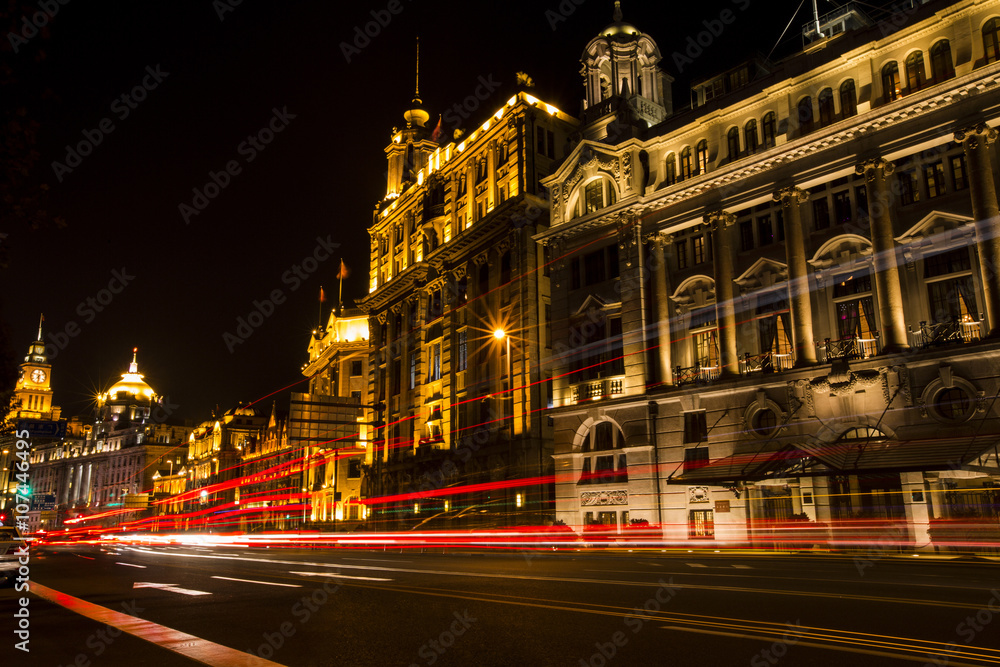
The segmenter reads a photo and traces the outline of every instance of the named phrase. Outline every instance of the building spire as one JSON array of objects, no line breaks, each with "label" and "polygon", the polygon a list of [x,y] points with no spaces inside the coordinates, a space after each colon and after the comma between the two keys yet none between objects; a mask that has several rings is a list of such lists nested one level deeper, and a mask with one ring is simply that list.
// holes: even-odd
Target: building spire
[{"label": "building spire", "polygon": [[37,341],[43,341],[42,324],[44,321],[44,314],[40,313],[40,317],[38,330]]},{"label": "building spire", "polygon": [[613,17],[614,22],[621,22],[623,18],[621,8],[621,4],[620,0],[615,0],[615,7]]},{"label": "building spire", "polygon": [[132,361],[129,366],[129,372],[134,374],[138,373],[137,368],[137,362],[136,358],[137,354],[137,347],[133,347],[133,357]]},{"label": "building spire", "polygon": [[415,94],[414,99],[419,102],[419,40],[419,36],[417,36],[416,41],[416,77]]}]

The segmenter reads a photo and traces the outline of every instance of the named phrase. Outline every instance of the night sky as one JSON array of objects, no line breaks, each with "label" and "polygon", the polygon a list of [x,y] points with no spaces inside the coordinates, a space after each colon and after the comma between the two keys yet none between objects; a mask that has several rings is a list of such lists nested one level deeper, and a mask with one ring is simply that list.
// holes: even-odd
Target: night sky
[{"label": "night sky", "polygon": [[[320,285],[333,305],[341,255],[353,273],[344,285],[345,302],[366,293],[371,213],[385,190],[385,148],[413,94],[415,36],[420,35],[421,96],[434,124],[441,113],[449,136],[458,115],[447,110],[473,93],[482,80],[499,83],[478,112],[458,127],[474,128],[511,96],[517,70],[529,73],[536,83],[535,95],[576,116],[583,96],[579,56],[587,42],[611,21],[613,3],[604,0],[475,2],[421,0],[385,2],[243,2],[231,8],[225,1],[94,3],[75,0],[59,6],[44,32],[13,48],[5,35],[2,58],[10,68],[0,89],[5,123],[18,107],[39,124],[29,185],[48,184],[47,216],[65,219],[65,227],[46,225],[32,232],[23,225],[0,229],[9,268],[0,269],[0,350],[16,367],[35,336],[39,312],[45,313],[48,343],[56,332],[78,332],[52,348],[55,399],[67,416],[88,413],[94,396],[125,371],[135,345],[146,381],[177,406],[177,417],[205,420],[217,404],[223,411],[301,380],[310,330],[317,325]],[[689,77],[719,72],[754,51],[770,52],[798,3],[710,0],[700,3],[630,2],[623,2],[624,18],[657,40],[674,83],[675,106],[687,105]],[[736,18],[680,73],[673,56],[727,8]],[[277,289],[285,299],[242,344],[226,343],[224,336]],[[364,47],[354,51],[355,29],[373,21],[372,10],[390,19]],[[228,165],[236,172],[213,198],[195,202],[195,195]],[[37,3],[21,3],[0,25],[22,27],[23,13],[39,11]],[[100,141],[78,161],[66,151],[90,136]],[[801,14],[789,32],[791,45],[800,44]],[[279,130],[265,146],[258,134],[270,124]],[[204,207],[185,221],[179,206]],[[302,263],[317,252],[325,261]]]}]

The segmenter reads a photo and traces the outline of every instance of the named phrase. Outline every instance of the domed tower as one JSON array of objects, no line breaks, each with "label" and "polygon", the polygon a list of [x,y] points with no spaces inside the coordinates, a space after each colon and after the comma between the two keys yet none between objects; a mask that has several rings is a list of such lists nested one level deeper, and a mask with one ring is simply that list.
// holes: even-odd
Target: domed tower
[{"label": "domed tower", "polygon": [[136,357],[138,348],[133,348],[133,358],[128,368],[128,372],[122,374],[121,379],[105,392],[98,397],[98,421],[102,422],[119,421],[142,421],[149,418],[152,406],[157,402],[157,395],[150,385],[145,382],[143,375],[139,373]]},{"label": "domed tower", "polygon": [[408,109],[403,114],[406,124],[402,129],[393,128],[390,144],[385,149],[388,163],[386,199],[396,198],[412,183],[416,182],[418,172],[427,162],[430,155],[438,148],[437,137],[432,137],[432,129],[426,126],[431,115],[424,109],[419,90],[419,40],[417,46],[416,84],[414,96]]},{"label": "domed tower", "polygon": [[[582,70],[586,95],[584,102],[585,138],[597,140],[609,139],[616,142],[627,138],[636,130],[655,125],[672,113],[671,83],[674,79],[660,69],[659,64],[662,58],[656,42],[633,25],[624,21],[620,1],[616,1],[612,23],[588,43],[581,56]],[[614,128],[608,128],[614,122]]]},{"label": "domed tower", "polygon": [[[30,344],[28,352],[19,368],[19,375],[15,389],[15,400],[20,401],[19,418],[50,419],[59,419],[59,409],[52,406],[51,367],[45,349],[42,332],[42,323],[45,317],[41,316],[39,324],[37,340]],[[54,409],[56,414],[52,416]]]}]

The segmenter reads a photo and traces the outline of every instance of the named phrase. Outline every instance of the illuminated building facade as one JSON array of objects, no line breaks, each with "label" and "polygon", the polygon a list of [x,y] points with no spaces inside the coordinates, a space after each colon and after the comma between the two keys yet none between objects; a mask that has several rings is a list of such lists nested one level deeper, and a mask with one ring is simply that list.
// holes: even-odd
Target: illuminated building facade
[{"label": "illuminated building facade", "polygon": [[192,431],[188,438],[186,467],[188,476],[185,494],[185,521],[182,525],[186,528],[236,530],[239,523],[242,486],[242,461],[245,453],[255,446],[269,420],[251,406],[240,405],[212,419],[203,422]]},{"label": "illuminated building facade", "polygon": [[964,1],[922,4],[900,27],[877,26],[853,4],[819,21],[823,35],[806,26],[802,51],[774,64],[752,60],[694,85],[692,109],[651,124],[634,97],[658,53],[652,40],[620,17],[584,50],[586,98],[582,141],[544,184],[552,194],[552,225],[537,236],[558,260],[553,268],[555,447],[558,517],[571,525],[632,526],[636,520],[661,525],[666,538],[676,541],[773,544],[779,527],[795,521],[824,533],[821,542],[838,539],[828,526],[862,520],[921,548],[945,543],[940,522],[948,518],[996,519],[998,508],[997,411],[1000,309],[996,126],[1000,119],[1000,3]]},{"label": "illuminated building facade", "polygon": [[[369,294],[357,303],[369,316],[372,351],[368,375],[370,400],[386,409],[372,412],[371,422],[381,416],[386,426],[374,434],[375,448],[366,481],[368,497],[398,497],[377,510],[376,527],[414,526],[435,515],[441,528],[541,522],[552,516],[550,486],[526,482],[521,489],[513,480],[543,475],[551,466],[551,431],[544,413],[549,401],[541,363],[548,345],[549,279],[542,248],[532,237],[548,226],[548,207],[540,182],[559,160],[578,121],[521,89],[464,136],[440,138],[428,125],[429,115],[417,97],[404,115],[405,126],[392,132],[386,151],[388,170],[386,197],[377,205],[369,231],[371,239]],[[494,489],[461,496],[433,495],[433,490],[464,484],[496,484]]]},{"label": "illuminated building facade", "polygon": [[299,446],[295,448],[295,456],[303,456],[307,462],[303,487],[309,504],[309,519],[313,526],[322,529],[343,529],[352,527],[367,518],[366,508],[361,502],[363,465],[371,463],[371,451],[368,446],[370,426],[362,421],[365,413],[361,406],[368,404],[369,325],[368,316],[361,311],[341,308],[332,311],[325,327],[313,331],[308,348],[309,359],[302,371],[309,379],[309,394],[292,394],[295,432]]},{"label": "illuminated building facade", "polygon": [[[173,463],[179,466],[187,454],[185,442],[191,428],[165,423],[168,411],[163,400],[139,373],[135,349],[132,361],[120,380],[98,396],[94,423],[85,425],[77,420],[69,421],[66,438],[36,448],[33,452],[32,467],[36,493],[54,496],[59,517],[45,528],[60,524],[63,519],[126,507],[136,510],[126,518],[135,518],[147,508],[155,472]],[[112,517],[107,522],[116,524],[123,517]]]}]

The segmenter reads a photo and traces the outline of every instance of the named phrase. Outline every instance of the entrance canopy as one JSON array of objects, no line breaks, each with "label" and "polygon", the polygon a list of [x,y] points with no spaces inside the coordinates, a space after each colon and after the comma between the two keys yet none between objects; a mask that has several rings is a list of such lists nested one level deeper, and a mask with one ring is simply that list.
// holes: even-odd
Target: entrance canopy
[{"label": "entrance canopy", "polygon": [[[897,441],[877,440],[846,440],[824,445],[801,445],[787,446],[776,452],[763,452],[732,455],[711,461],[689,462],[683,471],[671,475],[666,482],[673,484],[700,484],[723,485],[738,482],[758,481],[775,478],[949,470],[964,470],[987,471],[982,465],[971,465],[981,458],[993,453],[997,446],[998,438],[968,437]],[[1000,469],[995,466],[988,471],[1000,474]]]}]

